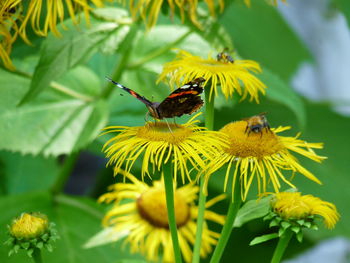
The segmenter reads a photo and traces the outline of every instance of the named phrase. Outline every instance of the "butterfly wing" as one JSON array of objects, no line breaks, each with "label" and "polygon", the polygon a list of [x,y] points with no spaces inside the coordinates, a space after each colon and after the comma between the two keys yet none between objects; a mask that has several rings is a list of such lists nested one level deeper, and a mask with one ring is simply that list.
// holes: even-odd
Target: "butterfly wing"
[{"label": "butterfly wing", "polygon": [[199,78],[187,83],[174,91],[162,102],[158,105],[157,110],[159,114],[162,118],[166,118],[179,117],[185,114],[191,114],[195,112],[200,108],[201,108],[204,103],[200,96],[203,91],[202,83],[206,80],[203,78]]},{"label": "butterfly wing", "polygon": [[111,79],[107,77],[106,78],[107,80],[111,82],[119,88],[122,89],[127,92],[134,97],[143,103],[148,107],[146,108],[152,108],[153,104],[152,102],[147,99],[143,96],[140,95],[134,91],[126,87],[119,83],[118,83]]}]

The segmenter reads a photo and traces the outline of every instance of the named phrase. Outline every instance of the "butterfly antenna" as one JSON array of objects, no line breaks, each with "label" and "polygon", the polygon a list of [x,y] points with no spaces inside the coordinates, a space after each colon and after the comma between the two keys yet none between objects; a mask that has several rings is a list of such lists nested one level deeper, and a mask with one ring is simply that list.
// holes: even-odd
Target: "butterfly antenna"
[{"label": "butterfly antenna", "polygon": [[115,85],[122,89],[125,89],[125,87],[119,83],[117,82],[116,82],[110,78],[106,76],[105,77],[106,79]]}]

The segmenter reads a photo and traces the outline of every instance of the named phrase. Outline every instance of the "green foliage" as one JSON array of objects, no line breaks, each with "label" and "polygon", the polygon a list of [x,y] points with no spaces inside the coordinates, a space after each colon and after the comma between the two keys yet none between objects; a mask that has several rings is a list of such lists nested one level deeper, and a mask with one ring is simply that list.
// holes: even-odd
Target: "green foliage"
[{"label": "green foliage", "polygon": [[[302,62],[312,59],[310,53],[275,8],[259,0],[253,0],[251,9],[244,6],[240,0],[228,5],[223,15],[207,21],[205,30],[201,31],[189,24],[162,24],[147,32],[139,24],[133,35],[129,35],[130,23],[126,10],[110,7],[96,10],[88,27],[83,20],[77,29],[69,18],[64,23],[67,29],[62,31],[62,39],[51,35],[47,38],[31,37],[35,47],[29,47],[19,42],[14,43],[14,61],[18,70],[13,73],[0,68],[0,179],[0,207],[2,214],[0,221],[0,240],[6,240],[5,230],[11,219],[23,212],[39,211],[48,215],[50,220],[56,223],[60,239],[54,246],[53,253],[43,253],[44,262],[62,262],[75,263],[102,262],[141,263],[146,262],[138,255],[129,255],[128,248],[121,250],[121,240],[113,244],[86,249],[82,247],[90,238],[101,231],[102,207],[96,204],[94,199],[70,197],[62,194],[54,195],[48,191],[58,185],[61,175],[69,177],[73,168],[67,169],[58,157],[87,150],[97,155],[108,136],[97,137],[105,125],[143,125],[147,110],[145,106],[127,93],[113,87],[103,78],[118,76],[115,80],[133,89],[151,100],[160,101],[166,97],[173,88],[163,83],[155,84],[164,64],[174,59],[177,51],[173,48],[183,49],[204,58],[211,52],[212,56],[226,47],[234,47],[238,57],[256,60],[262,65],[263,73],[257,75],[267,86],[266,97],[261,96],[261,104],[244,102],[238,103],[239,97],[228,101],[219,97],[216,104],[215,128],[219,129],[227,123],[262,112],[268,112],[268,120],[272,127],[292,125],[293,129],[282,135],[294,135],[302,129],[302,138],[310,142],[325,142],[325,149],[317,152],[330,158],[320,165],[301,157],[300,162],[317,176],[325,185],[321,187],[298,175],[293,181],[304,194],[310,193],[336,204],[342,217],[334,230],[309,231],[305,233],[303,242],[307,239],[317,240],[336,235],[350,236],[348,201],[350,192],[338,190],[350,188],[350,183],[347,177],[349,157],[348,132],[350,128],[349,118],[343,117],[333,112],[329,106],[308,102],[290,88],[289,82]],[[232,239],[230,245],[245,263],[270,257],[271,251],[270,242],[252,248],[256,253],[246,253],[246,248],[253,237],[267,231],[268,225],[258,225],[257,220],[268,213],[270,198],[263,198],[257,203],[256,191],[252,191],[243,207],[239,211],[232,231],[239,231],[243,228],[245,232],[238,235],[244,241]],[[224,171],[220,171],[209,180],[210,192],[222,193]],[[8,259],[6,247],[0,246],[0,262],[29,262],[21,252]],[[350,22],[349,4],[347,0],[335,0],[339,8]],[[279,237],[277,232],[256,237],[250,244],[257,244]],[[300,228],[284,225],[295,233],[298,241],[303,237]],[[308,228],[315,228],[308,222],[297,222]],[[271,226],[277,226],[280,222],[274,221]],[[186,118],[180,118],[179,123],[184,122]]]},{"label": "green foliage", "polygon": [[235,1],[228,7],[223,16],[219,19],[233,39],[234,45],[240,55],[247,59],[253,59],[275,72],[285,80],[289,79],[302,61],[311,59],[311,55],[295,34],[273,6],[265,4],[265,1],[257,0],[253,0],[250,8],[246,7],[241,1]]},{"label": "green foliage", "polygon": [[[35,192],[35,193],[4,197],[0,199],[0,208],[2,212],[2,216],[0,222],[1,229],[6,229],[6,225],[10,223],[13,217],[17,216],[24,211],[39,211],[46,214],[51,222],[55,222],[60,239],[53,244],[53,252],[43,252],[43,262],[60,262],[75,263],[86,262],[114,262],[118,258],[128,258],[128,255],[121,248],[120,243],[112,245],[90,249],[83,249],[82,246],[90,237],[99,231],[101,219],[103,215],[100,207],[92,200],[84,198],[74,198],[64,195],[60,195],[53,198],[49,193],[43,192]],[[21,251],[9,258],[7,255],[8,250],[6,246],[0,246],[0,261],[6,263],[17,262],[27,262],[25,253],[21,253]],[[6,240],[6,231],[0,231],[0,240]]]},{"label": "green foliage", "polygon": [[276,233],[271,233],[273,234],[268,234],[254,238],[250,243],[251,246],[262,243],[268,241],[272,239],[278,238],[280,236]]},{"label": "green foliage", "polygon": [[259,200],[250,200],[245,203],[239,210],[235,219],[234,226],[235,227],[240,227],[247,222],[251,221],[251,220],[263,217],[269,212],[270,208],[270,201],[271,197],[266,197]]},{"label": "green foliage", "polygon": [[2,183],[2,194],[18,194],[33,191],[46,190],[52,187],[58,175],[59,169],[57,161],[55,158],[46,158],[39,156],[34,157],[29,155],[23,156],[18,153],[12,153],[4,151],[0,151],[0,176]]},{"label": "green foliage", "polygon": [[350,2],[346,0],[334,0],[334,2],[336,5],[346,18],[347,20],[348,26],[350,29]]}]

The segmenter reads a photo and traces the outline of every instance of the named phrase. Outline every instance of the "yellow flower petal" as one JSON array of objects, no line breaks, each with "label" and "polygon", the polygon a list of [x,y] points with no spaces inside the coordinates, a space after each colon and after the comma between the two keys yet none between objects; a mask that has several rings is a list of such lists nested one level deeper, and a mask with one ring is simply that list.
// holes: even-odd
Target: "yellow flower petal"
[{"label": "yellow flower petal", "polygon": [[267,182],[270,181],[276,193],[281,187],[281,181],[294,188],[296,187],[290,181],[282,172],[284,170],[292,172],[292,176],[296,173],[300,173],[309,179],[317,183],[321,184],[319,179],[301,165],[291,152],[295,152],[316,162],[320,162],[326,158],[317,155],[312,149],[319,149],[323,147],[322,143],[311,143],[298,139],[299,135],[295,137],[283,137],[276,134],[287,129],[282,127],[270,130],[264,130],[260,133],[247,133],[246,130],[248,123],[245,121],[239,121],[228,124],[220,130],[224,136],[226,142],[226,146],[222,148],[221,153],[216,156],[209,164],[205,172],[205,183],[206,187],[212,174],[223,166],[227,164],[224,189],[225,192],[231,173],[232,175],[232,190],[236,183],[240,182],[241,188],[242,199],[245,200],[252,184],[253,180],[257,180],[259,194],[266,192]]},{"label": "yellow flower petal", "polygon": [[[104,225],[114,227],[116,234],[126,230],[130,231],[128,236],[125,242],[129,244],[132,253],[143,253],[149,261],[158,261],[159,253],[163,253],[162,258],[164,262],[174,262],[174,257],[170,231],[169,231],[166,207],[164,183],[160,181],[153,181],[153,185],[149,186],[139,180],[137,184],[123,183],[117,183],[111,188],[118,189],[100,196],[99,202],[110,201],[114,201],[113,206],[105,216],[103,220]],[[192,258],[192,247],[195,241],[196,225],[196,221],[198,213],[198,208],[194,203],[198,197],[199,187],[192,184],[188,184],[184,186],[176,189],[174,193],[175,211],[176,220],[178,227],[179,245],[185,262],[190,262]],[[202,236],[203,242],[200,253],[202,257],[206,257],[212,250],[212,246],[216,244],[219,234],[209,230],[205,222]],[[224,224],[224,217],[213,212],[206,210],[204,216],[205,219],[221,224]],[[127,172],[123,172],[126,177],[134,182],[138,180],[137,179]],[[211,205],[223,199],[221,198],[215,198],[210,203]],[[126,190],[127,194],[123,194]],[[133,195],[129,194],[133,191]]]},{"label": "yellow flower petal", "polygon": [[212,58],[204,59],[193,55],[185,51],[181,50],[174,61],[165,64],[163,71],[159,76],[158,81],[164,80],[168,77],[170,77],[170,84],[179,86],[197,77],[202,77],[206,79],[206,84],[209,83],[210,87],[210,97],[211,99],[218,94],[217,86],[220,85],[222,92],[227,99],[231,97],[234,93],[238,93],[243,100],[249,96],[251,100],[259,101],[259,93],[264,94],[266,87],[254,74],[262,72],[258,63],[250,60],[236,60],[232,63],[217,60]]}]

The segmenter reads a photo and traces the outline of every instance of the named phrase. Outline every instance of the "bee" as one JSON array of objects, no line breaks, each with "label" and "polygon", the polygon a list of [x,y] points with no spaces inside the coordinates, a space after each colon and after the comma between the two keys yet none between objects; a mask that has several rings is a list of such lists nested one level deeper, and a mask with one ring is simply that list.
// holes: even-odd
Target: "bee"
[{"label": "bee", "polygon": [[217,61],[223,62],[226,63],[234,63],[234,59],[232,57],[228,52],[228,48],[225,48],[223,51],[217,54]]},{"label": "bee", "polygon": [[266,132],[271,132],[269,124],[266,117],[267,112],[264,112],[257,115],[253,116],[252,117],[243,119],[244,120],[248,123],[247,124],[245,131],[248,135],[248,137],[251,132],[256,133],[260,133],[262,137],[263,131],[265,128]]}]

